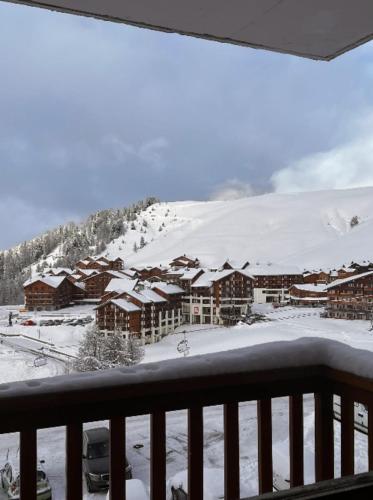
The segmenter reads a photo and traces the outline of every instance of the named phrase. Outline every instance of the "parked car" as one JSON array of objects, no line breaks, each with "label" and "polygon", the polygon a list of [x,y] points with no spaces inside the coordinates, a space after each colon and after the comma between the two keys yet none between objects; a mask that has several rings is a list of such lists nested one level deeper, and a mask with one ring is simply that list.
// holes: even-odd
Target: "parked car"
[{"label": "parked car", "polygon": [[32,319],[28,319],[24,321],[20,324],[23,326],[35,326],[36,324]]},{"label": "parked car", "polygon": [[[142,481],[138,479],[130,479],[126,481],[126,500],[149,500],[149,495],[146,487]],[[110,495],[108,491],[107,495],[106,500],[110,500]]]},{"label": "parked car", "polygon": [[[20,476],[18,471],[16,470],[11,462],[7,462],[1,470],[0,475],[1,486],[6,495],[9,500],[20,500]],[[45,472],[40,465],[38,466],[37,473],[37,500],[52,500],[52,489],[50,485],[49,480]]]},{"label": "parked car", "polygon": [[[106,427],[99,427],[86,430],[83,433],[83,470],[85,477],[88,491],[93,492],[107,489],[109,486],[109,464],[109,442],[110,438],[109,429]],[[125,479],[132,479],[132,468],[126,458]]]}]

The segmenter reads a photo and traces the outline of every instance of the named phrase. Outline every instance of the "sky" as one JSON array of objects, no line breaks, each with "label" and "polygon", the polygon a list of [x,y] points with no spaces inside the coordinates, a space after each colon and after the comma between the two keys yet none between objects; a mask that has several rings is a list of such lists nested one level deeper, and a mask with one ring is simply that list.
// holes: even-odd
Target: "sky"
[{"label": "sky", "polygon": [[286,192],[355,187],[373,185],[373,44],[369,43],[329,63],[163,33],[0,2],[0,248],[7,248],[68,220],[79,220],[99,209],[124,206],[147,196],[155,196],[166,201],[190,199],[229,199],[274,191]]}]

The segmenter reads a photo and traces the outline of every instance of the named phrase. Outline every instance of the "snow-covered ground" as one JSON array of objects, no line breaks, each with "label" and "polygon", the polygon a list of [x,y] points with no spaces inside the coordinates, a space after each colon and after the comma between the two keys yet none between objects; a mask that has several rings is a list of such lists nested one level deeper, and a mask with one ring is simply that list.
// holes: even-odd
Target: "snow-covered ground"
[{"label": "snow-covered ground", "polygon": [[[373,188],[353,189],[287,194],[273,193],[230,201],[211,201],[207,202],[187,201],[154,204],[142,212],[127,233],[110,243],[104,253],[110,258],[122,257],[127,265],[167,264],[178,255],[189,254],[199,258],[203,266],[219,266],[228,258],[241,261],[295,265],[304,268],[336,267],[357,260],[372,259],[373,227]],[[139,245],[142,236],[147,245],[134,253],[134,244]],[[356,215],[360,223],[351,229],[350,221]]]},{"label": "snow-covered ground", "polygon": [[[184,330],[191,349],[190,355],[204,354],[279,340],[291,340],[301,337],[314,336],[337,340],[356,347],[373,351],[373,335],[369,330],[369,322],[324,319],[319,317],[320,309],[287,307],[275,310],[267,306],[257,306],[257,310],[267,315],[271,321],[250,325],[240,325],[229,328],[214,328],[196,325],[181,327],[179,333],[166,337],[159,343],[147,346],[144,363],[180,357],[176,349],[178,342],[184,338]],[[241,495],[254,495],[257,490],[257,450],[256,405],[254,401],[240,404]],[[64,476],[65,444],[64,427],[38,431],[39,459],[45,459],[45,469],[51,480],[55,500],[64,499]],[[127,456],[133,467],[133,476],[149,484],[150,472],[149,468],[150,450],[149,416],[128,418],[127,427]],[[0,344],[0,372],[2,382],[27,378],[51,376],[61,372],[61,366],[52,362],[41,368],[32,368],[33,357]],[[171,477],[187,467],[187,420],[185,410],[167,414],[167,478]],[[218,406],[204,409],[204,452],[205,468],[222,469],[224,460],[222,407]],[[289,468],[287,455],[288,437],[288,398],[273,399],[273,421],[274,469],[285,476]],[[85,328],[65,326],[41,327],[41,336],[47,341],[50,337],[55,345],[73,351]],[[314,424],[312,395],[305,395],[305,416],[306,480],[311,483],[314,477],[313,462],[313,436]],[[355,432],[357,471],[367,471],[367,436]],[[0,442],[0,466],[8,452],[17,462],[18,452],[18,435],[2,435]],[[0,311],[0,330],[18,329],[21,334],[27,332],[31,336],[38,336],[38,327],[22,327],[17,324],[11,328],[6,327],[7,309],[3,307]],[[336,474],[340,474],[338,457],[340,441],[340,425],[335,421],[336,447]],[[106,494],[86,494],[85,499],[104,499]],[[78,314],[86,315],[92,313],[85,306]],[[66,313],[78,313],[75,309]],[[103,423],[86,425],[91,427]]]}]

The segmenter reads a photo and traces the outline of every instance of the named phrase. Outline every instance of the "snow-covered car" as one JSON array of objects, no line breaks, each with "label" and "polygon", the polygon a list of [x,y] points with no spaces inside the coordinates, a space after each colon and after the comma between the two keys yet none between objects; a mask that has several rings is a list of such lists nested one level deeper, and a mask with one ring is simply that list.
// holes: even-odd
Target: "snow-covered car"
[{"label": "snow-covered car", "polygon": [[[126,500],[149,500],[149,495],[146,487],[142,481],[138,479],[131,479],[126,481]],[[110,495],[108,491],[106,498],[106,500],[110,500]]]},{"label": "snow-covered car", "polygon": [[[20,500],[20,474],[11,462],[7,462],[1,470],[0,473],[0,477],[1,487],[9,500]],[[52,500],[52,490],[47,476],[43,469],[39,466],[37,470],[37,500]]]},{"label": "snow-covered car", "polygon": [[[222,469],[204,468],[204,481],[203,500],[215,500],[224,499],[224,472]],[[167,500],[188,500],[188,470],[183,470],[171,478],[167,483]]]}]

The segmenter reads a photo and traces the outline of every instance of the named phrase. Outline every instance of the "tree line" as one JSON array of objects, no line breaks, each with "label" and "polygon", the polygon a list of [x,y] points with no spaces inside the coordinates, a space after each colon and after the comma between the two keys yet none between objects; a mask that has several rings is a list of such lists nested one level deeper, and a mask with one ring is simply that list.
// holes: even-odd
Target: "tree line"
[{"label": "tree line", "polygon": [[[110,209],[99,211],[91,215],[82,223],[71,222],[50,230],[35,238],[8,250],[0,252],[0,305],[19,304],[23,303],[23,283],[31,277],[31,268],[36,265],[36,271],[41,272],[47,267],[67,267],[72,268],[77,261],[89,255],[96,255],[104,252],[108,244],[115,239],[125,234],[130,224],[134,222],[141,211],[160,201],[153,197],[149,197],[122,209]],[[45,261],[52,252],[56,255],[52,266]]]}]

